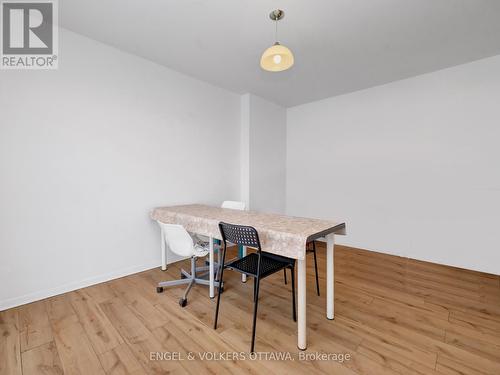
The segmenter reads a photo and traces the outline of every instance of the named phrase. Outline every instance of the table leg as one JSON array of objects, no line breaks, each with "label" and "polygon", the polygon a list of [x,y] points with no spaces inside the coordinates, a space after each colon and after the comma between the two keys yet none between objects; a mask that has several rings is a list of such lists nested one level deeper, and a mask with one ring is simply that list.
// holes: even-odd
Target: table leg
[{"label": "table leg", "polygon": [[163,229],[161,229],[161,260],[162,258],[161,266],[161,270],[164,271],[167,269],[166,262],[166,252],[165,239]]},{"label": "table leg", "polygon": [[209,236],[209,296],[210,298],[214,298],[215,294],[214,293],[214,251],[213,238]]},{"label": "table leg", "polygon": [[327,260],[326,258],[327,266],[327,277],[326,281],[327,285],[327,318],[333,321],[334,317],[334,234],[330,234],[326,237],[327,241]]},{"label": "table leg", "polygon": [[306,350],[307,346],[306,318],[306,258],[297,261],[297,289],[298,299],[297,314],[298,336],[298,343],[297,345],[300,350]]},{"label": "table leg", "polygon": [[222,247],[219,243],[220,246],[218,246],[217,253],[217,262],[218,266],[220,266],[221,260],[221,255]]},{"label": "table leg", "polygon": [[[241,256],[242,254],[241,258],[242,257],[246,256],[246,250],[247,250],[246,246],[242,246],[241,251]],[[241,275],[241,280],[242,282],[246,282],[247,280],[247,276],[244,274]]]}]

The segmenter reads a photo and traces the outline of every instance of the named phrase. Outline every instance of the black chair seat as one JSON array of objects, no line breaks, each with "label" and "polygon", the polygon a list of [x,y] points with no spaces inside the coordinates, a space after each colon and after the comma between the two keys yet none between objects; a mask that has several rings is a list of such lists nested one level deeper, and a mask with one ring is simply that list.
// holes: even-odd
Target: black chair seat
[{"label": "black chair seat", "polygon": [[[256,253],[252,253],[242,258],[237,259],[225,265],[225,267],[233,270],[239,272],[255,277],[257,276],[257,270],[259,257]],[[290,263],[287,258],[282,257],[279,258],[275,256],[270,256],[264,252],[262,252],[261,264],[260,277],[263,278],[282,269],[290,266]]]}]

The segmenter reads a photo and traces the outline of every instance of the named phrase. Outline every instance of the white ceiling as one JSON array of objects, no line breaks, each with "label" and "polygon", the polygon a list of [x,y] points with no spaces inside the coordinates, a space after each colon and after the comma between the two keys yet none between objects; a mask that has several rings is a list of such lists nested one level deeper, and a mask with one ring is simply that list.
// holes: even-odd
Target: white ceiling
[{"label": "white ceiling", "polygon": [[[138,55],[189,75],[239,93],[250,92],[286,106],[291,106],[353,91],[495,55],[500,53],[500,0],[216,0],[60,0],[61,23],[63,27],[131,53]],[[263,72],[258,65],[261,53],[274,42],[274,26],[267,16],[275,8],[285,9],[286,17],[280,24],[280,41],[293,50],[295,57],[295,66],[289,71],[278,73]]]}]

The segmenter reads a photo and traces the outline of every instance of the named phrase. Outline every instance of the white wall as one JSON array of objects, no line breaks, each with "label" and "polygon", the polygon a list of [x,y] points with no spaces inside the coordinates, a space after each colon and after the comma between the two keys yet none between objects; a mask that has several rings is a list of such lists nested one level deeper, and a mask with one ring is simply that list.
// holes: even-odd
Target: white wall
[{"label": "white wall", "polygon": [[240,149],[240,201],[245,202],[247,209],[250,209],[250,100],[251,94],[247,93],[240,97],[240,141],[239,145]]},{"label": "white wall", "polygon": [[240,148],[242,153],[241,164],[242,199],[246,201],[250,209],[267,212],[284,213],[286,200],[286,109],[262,98],[251,94],[246,94],[241,97],[241,141]]},{"label": "white wall", "polygon": [[287,210],[288,214],[346,219],[348,237],[338,239],[340,243],[440,263],[500,274],[500,253],[498,246],[500,219],[500,56],[487,59],[357,92],[291,108],[287,112]]},{"label": "white wall", "polygon": [[56,71],[0,71],[0,310],[8,307],[159,265],[160,260],[158,227],[147,217],[154,206],[192,202],[198,202],[218,205],[223,199],[239,199],[239,164],[238,149],[240,112],[240,98],[235,94],[187,77],[145,60],[121,52],[62,29],[60,44],[60,69]]}]

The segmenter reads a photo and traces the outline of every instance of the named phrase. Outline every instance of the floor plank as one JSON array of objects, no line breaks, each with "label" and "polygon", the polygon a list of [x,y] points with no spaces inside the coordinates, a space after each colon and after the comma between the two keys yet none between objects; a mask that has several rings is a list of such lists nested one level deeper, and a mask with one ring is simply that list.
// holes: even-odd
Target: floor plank
[{"label": "floor plank", "polygon": [[115,280],[111,282],[111,287],[119,297],[134,313],[148,329],[153,330],[164,325],[167,321],[167,317],[159,313],[148,300],[144,295],[145,294],[126,278],[120,278],[122,279]]},{"label": "floor plank", "polygon": [[78,375],[88,374],[101,375],[105,374],[98,358],[81,324],[77,322],[65,326],[61,328],[54,329],[54,338],[65,375],[73,374]]},{"label": "floor plank", "polygon": [[62,366],[55,343],[52,341],[22,353],[22,362],[23,374],[28,375],[60,375],[64,374]]},{"label": "floor plank", "polygon": [[18,309],[12,309],[0,312],[0,375],[17,375],[22,374],[21,361],[21,349],[18,316]]},{"label": "floor plank", "polygon": [[25,351],[49,342],[53,341],[52,330],[50,326],[49,319],[44,301],[39,301],[19,307],[19,317],[21,345],[21,351]]},{"label": "floor plank", "polygon": [[99,355],[99,359],[107,375],[141,375],[146,371],[135,357],[128,345],[125,342],[108,351]]},{"label": "floor plank", "polygon": [[70,325],[74,324],[78,322],[78,317],[72,306],[70,302],[69,293],[61,295],[50,298],[45,301],[48,317],[53,330],[58,330]]},{"label": "floor plank", "polygon": [[102,309],[115,328],[128,343],[133,343],[145,340],[149,337],[151,333],[134,314],[123,302],[120,298],[115,298],[111,300],[100,304]]},{"label": "floor plank", "polygon": [[447,331],[446,336],[446,342],[453,345],[461,348],[485,358],[500,363],[500,345],[493,344],[490,342],[481,340],[476,337],[469,337],[464,334],[456,333],[458,332]]},{"label": "floor plank", "polygon": [[85,291],[81,290],[69,294],[71,303],[96,353],[101,354],[114,348],[123,343],[123,340],[104,313],[98,303],[93,300]]}]

